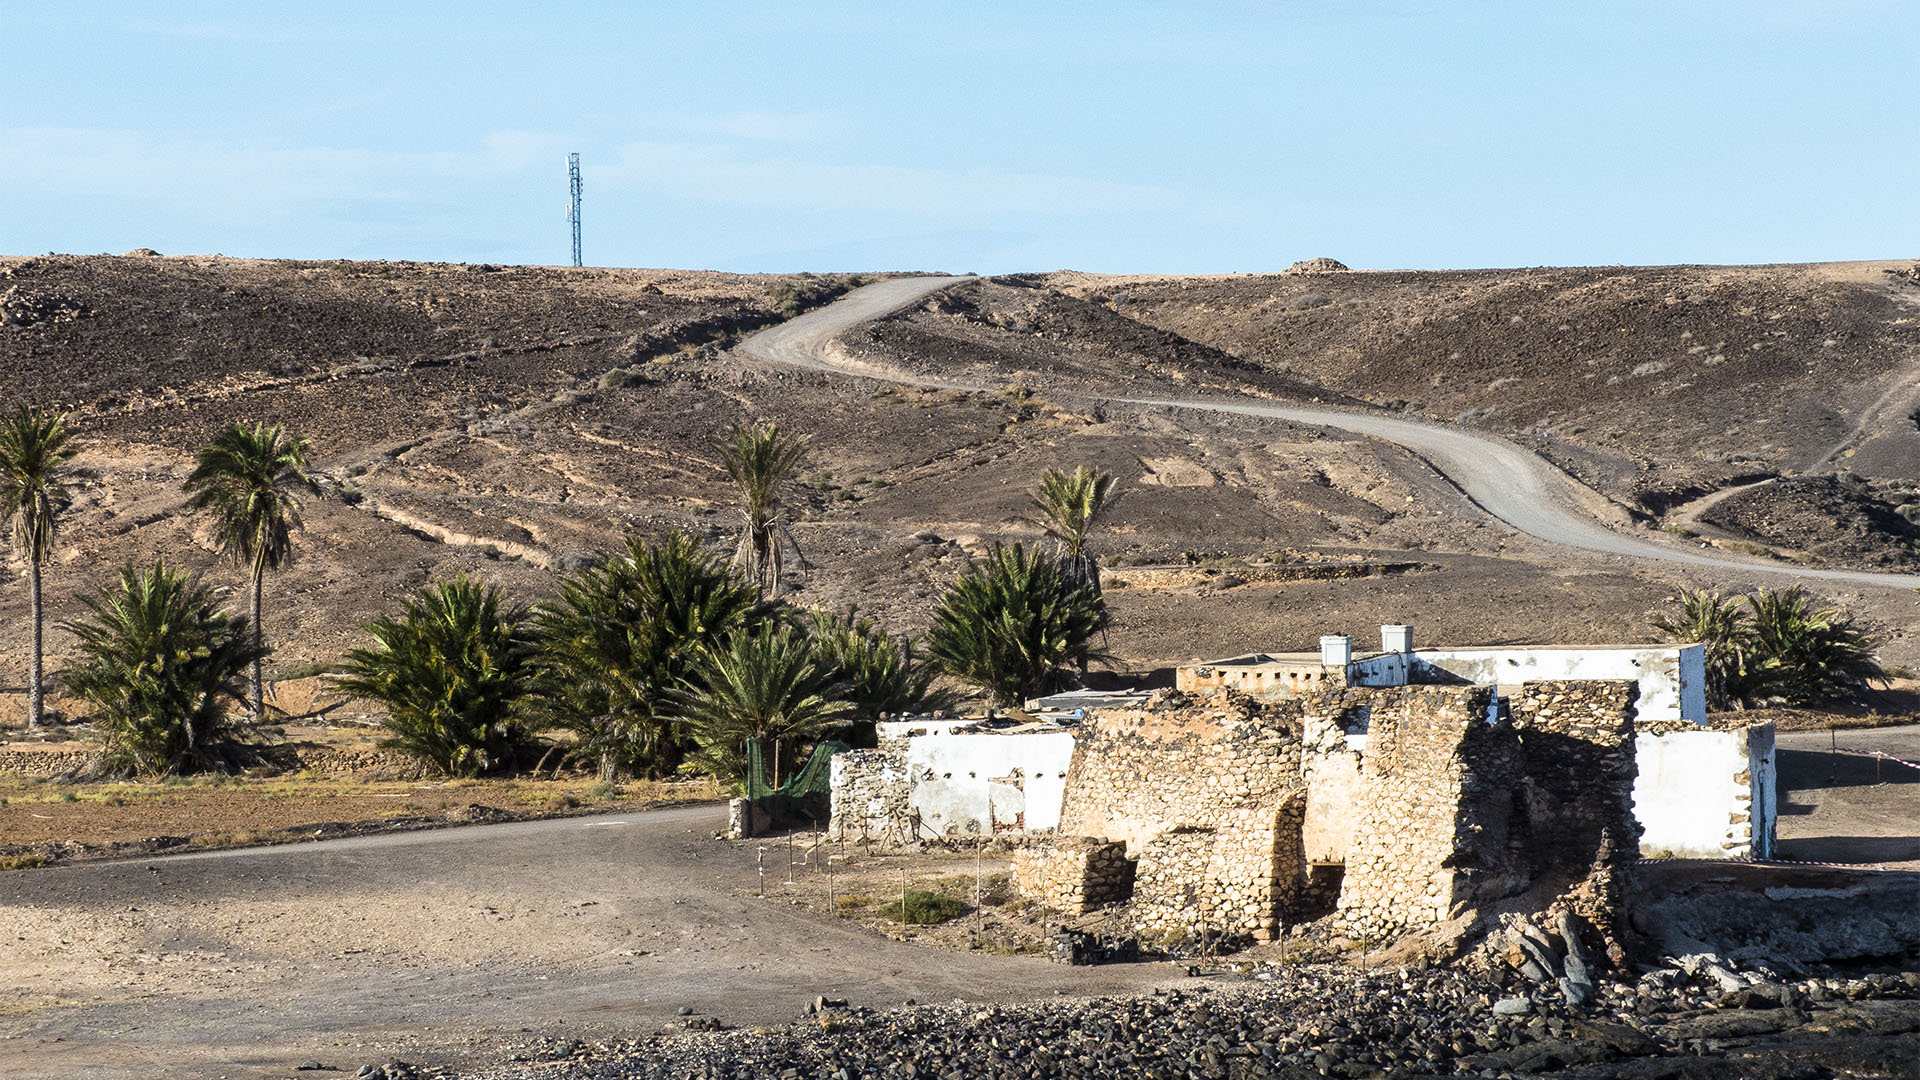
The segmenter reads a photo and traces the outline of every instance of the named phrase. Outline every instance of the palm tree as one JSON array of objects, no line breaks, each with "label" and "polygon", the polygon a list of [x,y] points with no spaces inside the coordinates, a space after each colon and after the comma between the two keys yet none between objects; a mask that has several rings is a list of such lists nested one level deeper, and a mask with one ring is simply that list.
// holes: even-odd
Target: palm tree
[{"label": "palm tree", "polygon": [[1651,626],[1669,642],[1702,644],[1705,648],[1704,662],[1707,694],[1710,707],[1724,709],[1738,698],[1751,639],[1751,629],[1737,600],[1709,590],[1684,590],[1681,595],[1681,611],[1676,615],[1661,613],[1652,617]]},{"label": "palm tree", "polygon": [[1855,627],[1850,619],[1836,609],[1815,609],[1810,597],[1798,586],[1783,590],[1763,590],[1748,599],[1751,622],[1750,659],[1746,674],[1745,696],[1751,701],[1780,700],[1797,705],[1817,702],[1858,700],[1872,681],[1885,681],[1886,675],[1873,653],[1880,639]]},{"label": "palm tree", "polygon": [[1051,468],[1043,475],[1039,491],[1033,495],[1033,501],[1041,516],[1039,523],[1058,544],[1062,571],[1071,579],[1089,585],[1097,597],[1100,593],[1098,562],[1087,552],[1088,535],[1112,504],[1111,492],[1113,477],[1083,465],[1070,473]]},{"label": "palm tree", "polygon": [[43,628],[42,567],[52,549],[57,516],[70,496],[66,484],[87,474],[66,464],[78,451],[70,443],[65,413],[48,413],[22,405],[0,425],[0,518],[11,523],[13,545],[27,560],[31,615],[31,639],[29,663],[29,727],[38,727],[43,721]]},{"label": "palm tree", "polygon": [[778,598],[784,566],[783,549],[789,548],[805,562],[782,516],[780,493],[806,449],[808,438],[784,433],[773,423],[733,427],[721,448],[724,466],[740,490],[746,524],[733,561],[766,598]]},{"label": "palm tree", "polygon": [[[257,650],[264,656],[262,617],[263,580],[267,570],[280,568],[291,556],[293,532],[300,527],[300,504],[295,490],[314,486],[302,470],[309,447],[307,440],[290,438],[281,426],[257,423],[250,428],[237,422],[197,453],[195,469],[185,482],[190,508],[211,514],[217,544],[237,563],[250,571],[252,625]],[[250,707],[255,723],[264,720],[262,667],[257,660],[251,676]]]},{"label": "palm tree", "polygon": [[187,771],[220,763],[221,742],[227,726],[227,702],[243,702],[243,673],[259,659],[259,647],[245,620],[216,609],[210,591],[190,575],[159,562],[146,571],[123,567],[118,588],[106,587],[83,601],[93,617],[64,624],[78,639],[79,663],[63,674],[68,687],[91,704],[93,718],[105,735],[107,764],[148,775]]},{"label": "palm tree", "polygon": [[790,625],[772,624],[756,630],[736,630],[716,646],[703,651],[675,696],[677,710],[698,747],[697,759],[721,775],[737,778],[746,776],[746,742],[752,738],[772,747],[776,787],[779,783],[781,757],[802,741],[817,738],[840,723],[853,706],[843,698],[834,665],[820,657],[807,637]]},{"label": "palm tree", "polygon": [[1072,680],[1064,664],[1082,664],[1090,655],[1089,642],[1106,624],[1105,610],[1090,585],[1068,576],[1059,563],[1038,548],[995,543],[985,559],[970,565],[939,603],[929,635],[931,657],[949,675],[986,691],[996,705],[1017,705],[1028,697],[1058,689]]},{"label": "palm tree", "polygon": [[577,734],[576,753],[598,756],[602,779],[614,781],[621,770],[666,776],[679,765],[686,737],[665,703],[667,693],[682,682],[699,652],[756,618],[757,592],[723,561],[686,534],[675,532],[656,546],[631,537],[623,554],[605,558],[563,581],[558,601],[543,608],[536,619],[542,708],[550,719]]},{"label": "palm tree", "polygon": [[923,712],[946,707],[953,696],[931,686],[940,673],[938,668],[926,662],[920,645],[911,635],[892,636],[852,608],[843,614],[816,610],[811,613],[810,635],[821,656],[837,669],[845,685],[845,693],[860,719],[871,722],[886,713]]},{"label": "palm tree", "polygon": [[412,596],[401,619],[382,618],[364,625],[378,647],[351,649],[346,658],[350,678],[341,681],[342,688],[386,703],[388,736],[380,745],[429,761],[450,775],[470,778],[506,765],[526,738],[521,722],[533,673],[533,650],[525,607],[504,603],[500,590],[462,573],[452,580],[423,588]]}]

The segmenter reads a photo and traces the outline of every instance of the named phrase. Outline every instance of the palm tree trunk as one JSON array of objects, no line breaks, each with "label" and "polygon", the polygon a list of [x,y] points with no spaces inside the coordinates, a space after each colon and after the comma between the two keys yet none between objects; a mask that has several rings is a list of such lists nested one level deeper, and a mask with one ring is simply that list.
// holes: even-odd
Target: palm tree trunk
[{"label": "palm tree trunk", "polygon": [[[253,643],[257,653],[263,646],[262,610],[263,568],[255,566],[252,583],[252,625]],[[251,691],[251,706],[254,722],[261,724],[264,720],[263,682],[263,660],[256,656],[252,666]]]},{"label": "palm tree trunk", "polygon": [[617,763],[612,750],[608,749],[601,752],[599,767],[599,778],[601,782],[611,784],[617,779],[618,771]]},{"label": "palm tree trunk", "polygon": [[43,620],[41,574],[41,567],[38,559],[29,559],[29,576],[31,615],[31,637],[29,681],[28,722],[29,728],[39,728],[43,719]]}]

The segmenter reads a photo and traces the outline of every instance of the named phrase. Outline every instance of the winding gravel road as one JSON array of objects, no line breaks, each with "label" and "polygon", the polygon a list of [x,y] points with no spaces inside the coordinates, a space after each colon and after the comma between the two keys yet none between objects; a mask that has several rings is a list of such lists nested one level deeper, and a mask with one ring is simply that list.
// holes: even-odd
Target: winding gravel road
[{"label": "winding gravel road", "polygon": [[[1861,586],[1907,589],[1920,587],[1920,576],[1812,568],[1791,564],[1708,556],[1615,531],[1598,520],[1592,511],[1610,504],[1540,457],[1498,437],[1438,424],[1361,411],[1299,405],[1264,404],[1242,399],[1133,397],[1061,390],[1052,394],[1097,402],[1266,417],[1344,430],[1398,445],[1421,456],[1491,516],[1530,536],[1564,547],[1654,562]],[[738,348],[760,359],[799,367],[843,372],[921,387],[974,391],[991,389],[853,361],[833,346],[836,338],[847,330],[910,305],[967,277],[908,277],[891,279],[853,290],[838,301],[746,338]]]}]

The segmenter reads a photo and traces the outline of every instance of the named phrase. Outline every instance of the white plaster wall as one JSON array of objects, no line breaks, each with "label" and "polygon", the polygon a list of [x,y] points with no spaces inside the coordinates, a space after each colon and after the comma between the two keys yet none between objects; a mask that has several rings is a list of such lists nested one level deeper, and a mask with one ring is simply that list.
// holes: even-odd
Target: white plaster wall
[{"label": "white plaster wall", "polygon": [[[1639,689],[1635,715],[1642,723],[1688,721],[1702,725],[1706,718],[1704,647],[1697,645],[1678,646],[1563,648],[1420,649],[1411,654],[1391,654],[1359,661],[1349,666],[1349,682],[1358,686],[1391,686],[1432,680],[1434,673],[1479,685],[1511,685],[1558,680],[1635,680]],[[1421,666],[1432,670],[1423,676]]]},{"label": "white plaster wall", "polygon": [[916,736],[907,742],[907,762],[912,784],[910,803],[925,827],[921,834],[992,834],[996,823],[1001,831],[1023,826],[1028,831],[1056,829],[1059,825],[1067,773],[1075,743],[1071,732],[1039,732],[1019,734],[961,734]]},{"label": "white plaster wall", "polygon": [[1643,831],[1640,848],[1642,856],[1720,859],[1767,855],[1771,851],[1774,793],[1771,725],[1730,731],[1687,730],[1661,735],[1640,734],[1636,738],[1637,775],[1634,790],[1634,811]]}]

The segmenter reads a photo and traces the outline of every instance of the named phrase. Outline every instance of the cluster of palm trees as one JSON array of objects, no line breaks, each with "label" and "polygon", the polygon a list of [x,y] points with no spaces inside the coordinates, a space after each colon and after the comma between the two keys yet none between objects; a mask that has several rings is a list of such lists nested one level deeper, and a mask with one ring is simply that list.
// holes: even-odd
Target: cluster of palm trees
[{"label": "cluster of palm trees", "polygon": [[[743,527],[731,560],[679,531],[653,543],[636,537],[562,579],[555,598],[529,606],[464,573],[417,591],[399,614],[365,624],[371,642],[346,654],[343,686],[387,705],[388,744],[455,775],[481,775],[556,752],[541,733],[567,730],[567,753],[597,764],[603,778],[669,775],[688,761],[726,777],[741,776],[748,739],[758,739],[778,776],[812,742],[832,732],[857,738],[883,714],[943,707],[955,699],[951,684],[975,688],[1002,705],[1070,683],[1107,620],[1087,537],[1111,504],[1112,478],[1087,468],[1046,472],[1034,501],[1054,548],[1000,543],[963,573],[939,603],[926,646],[858,614],[799,609],[782,599],[789,556],[807,566],[789,527],[784,495],[807,448],[806,439],[766,423],[734,427],[720,446],[723,465],[740,492]],[[235,703],[257,724],[266,717],[262,663],[271,654],[262,632],[264,579],[289,560],[301,521],[301,496],[315,487],[304,471],[309,445],[278,426],[234,424],[199,451],[185,486],[189,508],[207,518],[214,541],[249,576],[251,617],[226,613],[200,578],[166,562],[123,567],[116,582],[83,599],[87,615],[64,624],[78,644],[63,681],[88,703],[111,769],[150,775],[224,766],[234,755]],[[56,520],[81,478],[66,415],[21,408],[0,426],[0,509],[28,566],[34,630],[29,684],[30,724],[42,723],[41,570],[52,549]]]},{"label": "cluster of palm trees", "polygon": [[[196,578],[160,560],[145,570],[124,566],[117,583],[82,599],[90,616],[65,624],[78,640],[80,660],[63,675],[68,687],[90,702],[113,763],[139,771],[168,771],[210,764],[222,750],[228,698],[237,696],[231,672],[251,670],[250,693],[243,698],[256,722],[264,716],[261,663],[268,654],[261,631],[264,577],[286,561],[300,520],[298,491],[312,484],[302,471],[308,447],[278,426],[234,424],[201,449],[185,486],[189,507],[207,516],[218,548],[250,572],[252,619],[234,617],[218,609],[210,590]],[[44,722],[44,628],[42,571],[53,547],[59,514],[71,501],[73,484],[91,475],[72,462],[78,451],[65,414],[22,405],[0,423],[0,515],[10,523],[16,549],[27,564],[31,627],[28,686],[28,724],[35,728]]]},{"label": "cluster of palm trees", "polygon": [[420,591],[401,616],[368,624],[375,644],[348,653],[345,688],[386,703],[389,746],[426,759],[452,775],[477,775],[553,751],[537,739],[543,731],[568,730],[570,753],[597,762],[602,778],[670,775],[686,763],[731,780],[746,774],[748,743],[758,740],[776,786],[808,745],[832,734],[855,742],[871,738],[873,722],[885,714],[941,708],[953,700],[940,675],[1007,705],[1071,681],[1070,664],[1083,668],[1106,616],[1087,549],[1087,536],[1110,504],[1111,478],[1086,469],[1044,476],[1036,503],[1060,550],[1001,544],[963,573],[939,604],[925,649],[914,637],[890,634],[856,611],[807,610],[781,600],[786,553],[805,564],[786,522],[782,497],[804,453],[806,440],[766,424],[733,428],[722,444],[724,466],[739,489],[745,521],[731,561],[680,531],[654,543],[636,537],[561,580],[557,598],[532,606],[509,605],[498,589],[464,576]]},{"label": "cluster of palm trees", "polygon": [[1887,676],[1874,655],[1880,639],[1854,625],[1851,619],[1836,609],[1819,609],[1802,589],[1795,587],[1732,598],[1706,589],[1682,593],[1679,611],[1656,614],[1651,625],[1669,641],[1704,644],[1709,707],[1722,709],[1774,704],[1798,705],[1857,702],[1873,682],[1884,682]]}]

